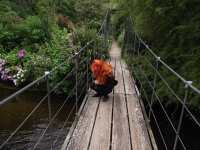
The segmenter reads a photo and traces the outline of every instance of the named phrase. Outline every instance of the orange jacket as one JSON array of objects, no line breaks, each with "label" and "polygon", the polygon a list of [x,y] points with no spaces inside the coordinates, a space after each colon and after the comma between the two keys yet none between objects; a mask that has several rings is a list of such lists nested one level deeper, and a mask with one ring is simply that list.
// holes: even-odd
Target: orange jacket
[{"label": "orange jacket", "polygon": [[109,64],[101,60],[97,59],[93,60],[93,61],[91,65],[91,69],[93,76],[95,79],[98,85],[99,84],[101,85],[106,83],[107,77],[111,76],[113,75],[112,70],[112,66]]}]

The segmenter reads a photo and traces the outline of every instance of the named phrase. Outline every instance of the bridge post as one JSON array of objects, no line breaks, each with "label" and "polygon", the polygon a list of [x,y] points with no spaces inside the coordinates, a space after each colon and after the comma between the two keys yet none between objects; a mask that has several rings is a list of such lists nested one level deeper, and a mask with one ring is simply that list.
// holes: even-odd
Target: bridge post
[{"label": "bridge post", "polygon": [[138,47],[137,52],[139,57],[140,52],[140,48],[141,44],[139,38],[138,41]]},{"label": "bridge post", "polygon": [[177,150],[176,149],[178,143],[178,139],[180,134],[181,124],[182,126],[183,117],[186,105],[187,97],[188,99],[189,90],[188,86],[192,84],[192,81],[187,81],[185,84],[185,93],[183,102],[181,110],[181,112],[179,120],[177,129],[176,133],[175,142],[174,140],[173,150]]},{"label": "bridge post", "polygon": [[[150,122],[150,120],[152,109],[153,101],[155,93],[156,88],[155,90],[156,85],[157,75],[156,71],[154,71],[153,88],[152,86],[153,91],[151,96],[150,105],[149,111],[148,114],[148,118]],[[159,69],[159,65],[160,57],[158,57],[156,58],[156,62],[155,69],[158,70]]]},{"label": "bridge post", "polygon": [[51,118],[51,113],[52,115],[51,108],[51,100],[50,91],[49,80],[49,76],[50,72],[48,71],[45,72],[46,78],[46,83],[48,98],[48,107],[49,119],[50,122]]},{"label": "bridge post", "polygon": [[[137,38],[135,32],[134,34],[134,52],[133,53],[137,52],[136,51],[136,44]],[[139,57],[139,52],[138,55]]]},{"label": "bridge post", "polygon": [[85,56],[87,57],[87,61],[86,64],[87,62],[86,67],[86,77],[87,75],[86,80],[87,80],[86,83],[86,90],[90,89],[89,88],[89,57],[91,53],[90,52],[89,50],[89,56]]},{"label": "bridge post", "polygon": [[75,103],[76,117],[77,119],[78,111],[78,58],[79,54],[77,53],[75,53],[75,96],[76,98]]}]

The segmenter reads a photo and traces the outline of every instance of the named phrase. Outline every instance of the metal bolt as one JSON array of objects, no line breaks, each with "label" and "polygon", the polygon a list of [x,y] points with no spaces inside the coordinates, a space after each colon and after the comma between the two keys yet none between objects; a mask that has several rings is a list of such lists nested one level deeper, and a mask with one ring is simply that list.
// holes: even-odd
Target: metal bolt
[{"label": "metal bolt", "polygon": [[45,75],[47,76],[51,73],[49,71],[45,71]]},{"label": "metal bolt", "polygon": [[185,84],[185,88],[188,88],[189,85],[192,85],[193,81],[186,81]]},{"label": "metal bolt", "polygon": [[156,57],[156,58],[159,62],[161,59],[161,57]]}]

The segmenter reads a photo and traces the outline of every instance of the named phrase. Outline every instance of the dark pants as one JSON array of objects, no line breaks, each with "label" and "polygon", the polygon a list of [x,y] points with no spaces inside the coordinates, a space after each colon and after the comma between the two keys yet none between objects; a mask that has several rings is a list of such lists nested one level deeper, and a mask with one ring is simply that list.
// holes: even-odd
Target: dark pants
[{"label": "dark pants", "polygon": [[95,90],[99,96],[105,96],[112,92],[113,89],[115,85],[117,85],[118,82],[113,78],[109,78],[107,83],[102,85],[95,84],[94,82],[92,83],[90,87],[91,87],[91,89]]}]

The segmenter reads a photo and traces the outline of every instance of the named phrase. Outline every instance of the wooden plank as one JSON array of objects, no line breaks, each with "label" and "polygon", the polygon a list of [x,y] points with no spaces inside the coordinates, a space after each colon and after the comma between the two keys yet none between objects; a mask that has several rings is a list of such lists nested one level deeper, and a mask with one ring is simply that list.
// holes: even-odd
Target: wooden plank
[{"label": "wooden plank", "polygon": [[[150,122],[147,122],[146,125],[149,135],[149,138],[151,142],[152,148],[154,150],[158,150],[158,149],[155,139],[153,132],[150,125]],[[144,119],[147,120],[148,120],[148,115],[147,117],[146,111],[144,106],[143,101],[139,100],[140,106],[143,113]]]},{"label": "wooden plank", "polygon": [[116,66],[115,67],[116,63],[115,65],[115,59],[111,59],[110,63],[112,66],[113,70],[113,74],[115,74],[115,70]]},{"label": "wooden plank", "polygon": [[99,109],[97,115],[96,121],[95,123],[94,130],[91,141],[90,148],[88,149],[93,150],[109,150],[110,145],[110,141],[111,125],[112,106],[112,102],[113,96],[114,95],[110,94],[109,99],[108,99],[105,101],[101,100],[100,103]]},{"label": "wooden plank", "polygon": [[112,149],[115,150],[127,150],[131,149],[130,138],[129,128],[128,121],[126,105],[125,101],[125,97],[123,80],[121,67],[120,62],[119,60],[116,60],[116,68],[115,72],[116,74],[115,76],[118,81],[118,85],[115,87],[114,92],[114,99],[113,118],[113,124],[112,143]]},{"label": "wooden plank", "polygon": [[139,100],[137,97],[135,89],[135,86],[130,73],[126,64],[122,59],[121,64],[121,65],[123,72],[123,76],[124,80],[127,106],[128,111],[129,123],[131,135],[131,139],[133,150],[148,150],[152,149],[151,146],[148,134],[147,129],[145,122],[140,105],[139,104]]},{"label": "wooden plank", "polygon": [[131,135],[131,141],[133,149],[134,150],[148,150],[152,149],[149,138],[146,125],[145,122],[140,105],[139,104],[139,100],[137,97],[135,89],[135,86],[130,73],[126,64],[122,59],[121,63],[121,67],[123,72],[124,83],[126,96],[127,107],[128,111],[129,123]]},{"label": "wooden plank", "polygon": [[110,51],[109,52],[109,53],[111,57],[111,58],[120,59],[121,59],[121,50],[118,46],[116,42],[117,41],[113,41],[113,43]]},{"label": "wooden plank", "polygon": [[67,148],[65,149],[72,150],[84,150],[88,149],[93,150],[109,150],[110,148],[113,150],[131,150],[129,149],[138,150],[152,150],[151,145],[147,130],[147,129],[138,98],[137,97],[134,86],[134,81],[132,78],[127,66],[125,62],[121,60],[120,55],[120,51],[115,42],[112,46],[111,57],[111,62],[110,62],[115,70],[115,77],[118,81],[118,85],[114,88],[114,102],[110,93],[110,98],[106,101],[101,101],[97,98],[91,97],[91,94],[89,94],[89,98],[84,108],[76,126],[74,130],[73,135]]},{"label": "wooden plank", "polygon": [[[109,150],[110,146],[110,138],[111,130],[112,116],[113,98],[113,93],[109,94],[109,99],[105,100],[107,101],[102,101],[101,99],[99,109],[98,111],[96,120],[94,128],[94,131],[91,139],[90,150]],[[111,60],[109,63],[112,65],[113,69],[113,73],[115,73],[115,59],[111,59]]]},{"label": "wooden plank", "polygon": [[98,110],[99,100],[100,99],[96,98],[90,96],[88,99],[88,102],[81,115],[79,118],[79,120],[73,134],[68,146],[66,149],[69,150],[84,150],[88,149],[89,143],[90,138],[93,130],[93,126],[95,122],[96,114],[95,112]]},{"label": "wooden plank", "polygon": [[139,101],[136,95],[126,95],[127,100],[127,104],[129,117],[130,129],[131,133],[133,150],[151,150],[152,148],[150,142],[149,135],[148,137],[147,127],[146,127],[144,118],[142,113],[141,108],[139,104]]},{"label": "wooden plank", "polygon": [[121,67],[120,60],[116,60],[116,66],[115,73],[115,77],[118,82],[117,86],[115,88],[115,93],[123,94],[124,92],[124,85],[123,80]]},{"label": "wooden plank", "polygon": [[127,66],[125,62],[122,60],[121,62],[121,66],[123,73],[124,81],[125,89],[125,93],[128,94],[135,94],[136,92],[134,86],[134,81],[132,77],[130,72],[129,71]]},{"label": "wooden plank", "polygon": [[[61,150],[65,150],[70,140],[70,138],[72,135],[74,131],[74,130],[76,127],[78,120],[76,119],[73,123],[70,129],[64,142],[61,148]],[[88,101],[88,96],[90,95],[87,94],[84,99],[80,107],[78,112],[78,116],[80,116],[82,113],[84,109],[85,105],[87,105]],[[89,94],[90,90],[90,88],[88,91]],[[86,111],[86,108],[85,109]]]},{"label": "wooden plank", "polygon": [[129,150],[131,149],[130,138],[129,128],[128,124],[126,108],[125,103],[125,96],[123,94],[119,94],[115,93],[114,98],[113,118],[113,125],[112,142],[112,149],[115,150]]}]

